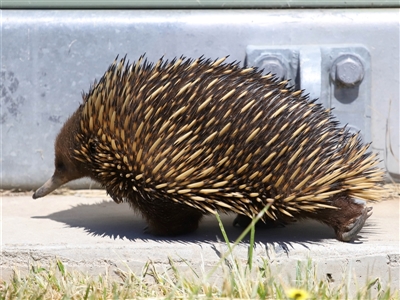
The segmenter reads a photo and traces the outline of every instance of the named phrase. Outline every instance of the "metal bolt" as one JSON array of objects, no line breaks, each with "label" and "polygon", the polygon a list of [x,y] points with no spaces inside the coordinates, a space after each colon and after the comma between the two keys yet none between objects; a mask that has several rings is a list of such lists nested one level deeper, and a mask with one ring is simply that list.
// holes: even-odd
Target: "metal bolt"
[{"label": "metal bolt", "polygon": [[364,70],[362,62],[354,55],[342,55],[334,62],[331,74],[332,79],[337,83],[350,87],[355,85],[359,83],[363,80],[364,76]]},{"label": "metal bolt", "polygon": [[279,58],[272,56],[263,56],[256,60],[256,66],[261,70],[263,70],[263,73],[266,74],[270,73],[275,75],[278,79],[283,79],[286,75],[286,68],[283,64]]}]

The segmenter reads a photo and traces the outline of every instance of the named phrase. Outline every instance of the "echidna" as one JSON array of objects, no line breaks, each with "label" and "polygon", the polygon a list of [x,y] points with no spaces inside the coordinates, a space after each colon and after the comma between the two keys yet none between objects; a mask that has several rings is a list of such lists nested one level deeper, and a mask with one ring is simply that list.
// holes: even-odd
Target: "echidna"
[{"label": "echidna", "polygon": [[87,94],[83,94],[83,102],[62,128],[55,142],[55,171],[52,177],[34,193],[33,198],[43,197],[66,182],[87,176],[102,184],[115,202],[127,202],[144,216],[152,233],[159,235],[176,235],[195,231],[203,215],[219,211],[236,213],[240,216],[255,217],[269,202],[270,206],[263,220],[291,220],[311,217],[332,227],[338,240],[349,241],[354,239],[371,213],[364,200],[378,200],[383,173],[377,166],[377,156],[368,152],[369,145],[363,145],[359,136],[339,127],[331,112],[307,97],[304,93],[289,86],[288,81],[278,81],[271,75],[264,75],[255,68],[241,68],[238,63],[224,63],[225,58],[213,61],[200,58],[193,60],[182,57],[169,61],[162,58],[153,66],[142,58],[132,65],[124,59],[115,60],[98,83],[94,83]]}]

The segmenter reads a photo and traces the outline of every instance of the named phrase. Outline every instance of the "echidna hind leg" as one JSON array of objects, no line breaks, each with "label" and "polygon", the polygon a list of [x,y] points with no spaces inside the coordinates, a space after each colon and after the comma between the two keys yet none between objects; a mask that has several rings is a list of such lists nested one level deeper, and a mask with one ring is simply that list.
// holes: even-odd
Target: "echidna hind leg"
[{"label": "echidna hind leg", "polygon": [[322,211],[318,213],[318,217],[316,218],[330,226],[335,230],[336,238],[341,241],[346,242],[353,241],[364,225],[366,220],[372,215],[372,207],[367,207],[365,202],[361,200],[355,199],[347,195],[340,195],[332,199],[332,205],[338,208],[337,210],[331,209]]},{"label": "echidna hind leg", "polygon": [[338,232],[336,233],[339,239],[346,242],[355,239],[357,235],[364,225],[366,220],[372,215],[372,207],[365,207],[362,212],[362,214],[353,221],[347,226],[344,228],[349,231],[345,231],[338,234]]},{"label": "echidna hind leg", "polygon": [[165,207],[160,211],[152,212],[153,213],[146,212],[142,212],[148,223],[148,226],[145,231],[154,235],[163,236],[175,236],[190,233],[196,230],[203,215],[200,211],[190,208],[177,206],[172,209],[169,209]]}]

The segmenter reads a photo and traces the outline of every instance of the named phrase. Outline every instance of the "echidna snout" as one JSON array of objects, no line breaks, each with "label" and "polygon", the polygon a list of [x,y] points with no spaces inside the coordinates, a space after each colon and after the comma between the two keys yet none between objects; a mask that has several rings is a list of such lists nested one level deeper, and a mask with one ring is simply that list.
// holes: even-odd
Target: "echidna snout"
[{"label": "echidna snout", "polygon": [[312,218],[331,226],[340,241],[354,240],[371,213],[369,208],[357,199],[378,200],[383,173],[377,166],[377,156],[368,151],[368,145],[363,145],[358,136],[339,126],[332,114],[314,101],[310,101],[302,92],[293,90],[286,81],[278,82],[270,75],[264,75],[252,68],[242,68],[236,63],[224,63],[224,58],[213,61],[201,58],[194,60],[181,58],[168,61],[161,59],[154,66],[141,59],[131,65],[123,59],[112,64],[104,75],[83,97],[83,103],[66,123],[57,137],[55,149],[55,171],[53,177],[34,193],[33,198],[42,197],[68,181],[87,176],[101,183],[115,202],[127,202],[147,220],[151,232],[162,235],[175,235],[195,231],[203,215],[219,211],[236,213],[240,216],[255,217],[267,204],[271,205],[263,220],[288,221],[305,218]]},{"label": "echidna snout", "polygon": [[76,113],[67,120],[56,139],[55,146],[55,170],[53,176],[44,184],[33,193],[33,198],[36,199],[45,196],[64,184],[70,181],[91,175],[82,163],[74,158],[74,150],[80,145],[75,145],[76,141],[73,135],[78,133],[79,117]]}]

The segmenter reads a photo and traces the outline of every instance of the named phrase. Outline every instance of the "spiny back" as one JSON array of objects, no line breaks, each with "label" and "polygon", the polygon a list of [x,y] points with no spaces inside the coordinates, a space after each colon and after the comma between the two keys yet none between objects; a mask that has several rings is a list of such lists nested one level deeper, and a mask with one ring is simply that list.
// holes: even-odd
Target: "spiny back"
[{"label": "spiny back", "polygon": [[[80,108],[80,133],[76,137],[79,146],[75,151],[75,158],[85,163],[116,201],[135,196],[156,199],[161,198],[190,205],[203,211],[228,210],[253,216],[267,203],[273,203],[273,208],[291,216],[290,211],[312,211],[330,206],[326,199],[336,194],[346,192],[355,197],[371,200],[377,199],[378,185],[383,176],[376,167],[377,161],[376,156],[366,153],[368,145],[362,145],[357,135],[352,135],[346,130],[338,127],[330,112],[288,86],[287,81],[276,82],[271,75],[263,75],[253,68],[243,69],[237,63],[225,64],[223,59],[212,61],[200,58],[195,60],[181,58],[170,62],[161,59],[154,66],[140,60],[135,63],[114,62],[102,78],[84,96],[84,102]],[[275,220],[274,209],[268,215]]]}]

